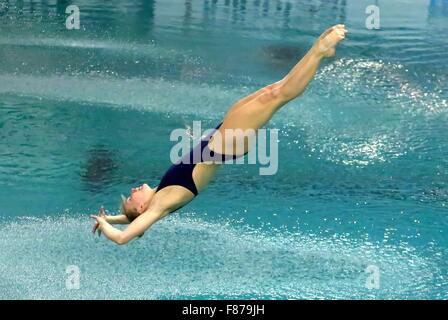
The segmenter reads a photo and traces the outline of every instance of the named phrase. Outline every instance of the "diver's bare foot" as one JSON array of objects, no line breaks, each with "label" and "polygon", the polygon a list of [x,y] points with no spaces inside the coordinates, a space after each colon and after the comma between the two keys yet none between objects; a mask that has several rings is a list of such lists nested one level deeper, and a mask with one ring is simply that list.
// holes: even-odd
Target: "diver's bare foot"
[{"label": "diver's bare foot", "polygon": [[323,33],[321,35],[315,43],[314,48],[315,52],[322,57],[330,57],[335,55],[335,49],[338,43],[344,39],[347,32],[344,24],[338,24],[328,29]]}]

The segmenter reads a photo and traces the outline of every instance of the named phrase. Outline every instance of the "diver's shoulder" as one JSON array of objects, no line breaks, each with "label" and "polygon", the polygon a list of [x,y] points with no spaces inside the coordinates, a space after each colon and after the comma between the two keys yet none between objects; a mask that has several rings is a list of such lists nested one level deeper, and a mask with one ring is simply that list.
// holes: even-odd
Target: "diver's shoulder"
[{"label": "diver's shoulder", "polygon": [[167,211],[171,212],[191,201],[194,197],[193,193],[186,189],[180,186],[172,185],[161,190],[156,193],[153,200],[151,204],[151,209],[157,211],[161,211],[165,212]]}]

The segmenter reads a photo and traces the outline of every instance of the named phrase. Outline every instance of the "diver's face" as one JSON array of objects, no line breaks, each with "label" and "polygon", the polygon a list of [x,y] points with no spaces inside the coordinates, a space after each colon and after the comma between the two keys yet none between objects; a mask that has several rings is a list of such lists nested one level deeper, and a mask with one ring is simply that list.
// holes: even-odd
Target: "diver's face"
[{"label": "diver's face", "polygon": [[147,184],[144,184],[136,188],[132,188],[129,197],[125,201],[125,207],[128,208],[133,209],[138,212],[141,213],[145,211],[148,204],[149,204],[154,193],[154,189],[150,188]]}]

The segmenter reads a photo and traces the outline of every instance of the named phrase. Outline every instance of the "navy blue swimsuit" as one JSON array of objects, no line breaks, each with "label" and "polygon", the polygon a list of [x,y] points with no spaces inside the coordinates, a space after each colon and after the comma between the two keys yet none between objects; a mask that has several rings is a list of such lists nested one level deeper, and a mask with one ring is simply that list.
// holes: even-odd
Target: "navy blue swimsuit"
[{"label": "navy blue swimsuit", "polygon": [[[203,138],[201,140],[189,153],[184,156],[176,163],[171,166],[166,172],[162,178],[157,188],[157,192],[168,186],[176,185],[184,187],[190,191],[196,196],[198,195],[198,191],[193,179],[192,174],[196,164],[207,161],[215,161],[223,162],[229,159],[235,159],[239,157],[234,155],[225,155],[216,153],[208,148],[208,144],[212,135],[222,124],[221,122],[210,134]],[[195,159],[194,154],[200,155],[200,159]]]}]

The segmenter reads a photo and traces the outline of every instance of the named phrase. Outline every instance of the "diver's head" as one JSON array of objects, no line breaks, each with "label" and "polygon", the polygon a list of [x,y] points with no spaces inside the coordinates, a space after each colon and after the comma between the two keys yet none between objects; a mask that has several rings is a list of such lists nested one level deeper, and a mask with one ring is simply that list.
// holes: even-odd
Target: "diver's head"
[{"label": "diver's head", "polygon": [[130,221],[132,221],[136,218],[141,214],[147,210],[154,194],[155,194],[155,189],[152,189],[148,184],[144,184],[140,186],[131,189],[130,195],[127,197],[122,196],[121,210],[123,214],[125,214]]}]

